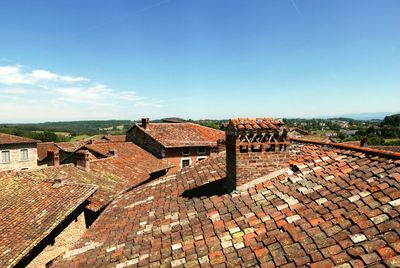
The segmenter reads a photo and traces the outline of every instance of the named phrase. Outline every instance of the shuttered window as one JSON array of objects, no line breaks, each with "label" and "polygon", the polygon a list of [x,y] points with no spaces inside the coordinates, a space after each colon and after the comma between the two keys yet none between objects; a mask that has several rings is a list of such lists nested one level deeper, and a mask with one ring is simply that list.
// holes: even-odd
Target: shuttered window
[{"label": "shuttered window", "polygon": [[28,151],[28,149],[21,149],[20,152],[20,159],[21,161],[25,161],[29,160]]},{"label": "shuttered window", "polygon": [[2,151],[1,154],[1,159],[2,163],[6,163],[10,162],[10,151]]}]

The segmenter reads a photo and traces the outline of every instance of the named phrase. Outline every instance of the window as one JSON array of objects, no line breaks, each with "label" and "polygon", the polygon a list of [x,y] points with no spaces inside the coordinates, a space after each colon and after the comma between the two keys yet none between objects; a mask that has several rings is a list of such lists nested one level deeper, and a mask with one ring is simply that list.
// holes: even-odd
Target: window
[{"label": "window", "polygon": [[198,162],[203,160],[207,158],[206,156],[200,156],[202,157],[197,157],[197,160]]},{"label": "window", "polygon": [[190,155],[190,151],[189,148],[183,148],[182,151],[182,155],[185,156],[189,156]]},{"label": "window", "polygon": [[191,158],[182,158],[181,161],[181,168],[183,168],[190,165],[191,163]]},{"label": "window", "polygon": [[199,147],[198,149],[198,153],[199,155],[203,155],[206,154],[206,148],[204,147]]},{"label": "window", "polygon": [[10,151],[2,151],[1,154],[1,162],[4,163],[9,163],[10,161]]},{"label": "window", "polygon": [[28,151],[28,149],[21,149],[20,152],[20,159],[21,161],[25,161],[29,160]]}]

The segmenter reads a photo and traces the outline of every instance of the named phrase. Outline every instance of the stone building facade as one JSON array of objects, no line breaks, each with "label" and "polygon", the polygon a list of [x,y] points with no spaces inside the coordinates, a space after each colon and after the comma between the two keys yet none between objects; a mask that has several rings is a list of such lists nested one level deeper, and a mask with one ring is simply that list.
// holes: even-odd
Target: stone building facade
[{"label": "stone building facade", "polygon": [[37,145],[38,141],[31,139],[0,133],[0,171],[5,170],[19,170],[32,169],[37,167]]},{"label": "stone building facade", "polygon": [[29,268],[39,268],[48,267],[54,259],[63,253],[76,242],[77,242],[86,230],[85,217],[83,211],[78,216],[69,223],[67,223],[65,228],[39,253],[27,266]]},{"label": "stone building facade", "polygon": [[126,140],[136,144],[160,159],[165,159],[175,166],[169,170],[169,174],[177,172],[182,168],[196,163],[225,149],[224,144],[225,135],[223,131],[217,130],[191,123],[150,123],[149,118],[143,118],[141,125],[136,124],[126,132]]}]

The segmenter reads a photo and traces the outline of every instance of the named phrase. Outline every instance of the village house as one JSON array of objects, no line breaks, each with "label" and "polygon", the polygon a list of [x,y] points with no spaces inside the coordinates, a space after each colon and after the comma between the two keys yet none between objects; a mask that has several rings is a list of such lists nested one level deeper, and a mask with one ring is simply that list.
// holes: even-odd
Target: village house
[{"label": "village house", "polygon": [[0,267],[43,267],[70,247],[84,233],[86,229],[83,211],[88,203],[88,198],[96,191],[97,187],[92,185],[85,185],[53,180],[41,180],[26,176],[19,176],[25,171],[15,172],[2,171],[0,175],[0,205],[1,209],[0,218]]},{"label": "village house", "polygon": [[129,129],[126,134],[126,140],[134,143],[138,145],[155,156],[161,159],[165,159],[172,163],[175,167],[170,170],[169,174],[176,172],[182,168],[196,163],[218,153],[224,149],[223,144],[225,136],[224,132],[192,123],[151,123],[148,118],[143,118],[141,124],[136,124]]},{"label": "village house", "polygon": [[77,243],[54,262],[53,267],[207,267],[334,267],[399,267],[400,256],[400,154],[356,146],[287,138],[287,127],[281,121],[268,118],[249,119],[248,118],[230,119],[226,134],[226,153],[216,154],[196,164],[137,187],[115,199],[105,210],[102,215]]},{"label": "village house", "polygon": [[43,166],[52,166],[56,165],[67,164],[71,162],[66,161],[76,150],[86,144],[102,142],[125,142],[127,136],[123,135],[103,135],[95,139],[70,142],[47,142],[39,143],[37,147],[38,157],[38,165]]},{"label": "village house", "polygon": [[295,127],[296,128],[290,128],[289,133],[288,131],[288,136],[292,138],[302,138],[311,134],[307,131],[303,129]]},{"label": "village house", "polygon": [[77,141],[75,142],[47,142],[39,143],[37,147],[37,158],[39,166],[56,166],[64,163],[64,160],[67,158],[79,148],[88,142],[86,141]]},{"label": "village house", "polygon": [[0,163],[0,171],[5,170],[23,170],[35,168],[37,167],[37,145],[40,141],[28,138],[22,137],[1,133],[0,134],[0,150],[1,154]]}]

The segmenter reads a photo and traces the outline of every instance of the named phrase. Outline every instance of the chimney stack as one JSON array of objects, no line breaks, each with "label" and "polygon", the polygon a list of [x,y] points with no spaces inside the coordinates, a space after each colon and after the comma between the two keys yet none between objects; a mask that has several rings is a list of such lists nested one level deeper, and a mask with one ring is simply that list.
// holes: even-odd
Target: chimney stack
[{"label": "chimney stack", "polygon": [[47,153],[48,154],[48,158],[47,162],[48,166],[58,166],[60,165],[60,161],[59,150],[50,149]]},{"label": "chimney stack", "polygon": [[227,175],[225,187],[229,192],[235,190],[240,186],[250,182],[253,180],[269,174],[276,171],[289,167],[289,159],[287,135],[288,130],[282,120],[276,120],[269,118],[234,118],[230,120],[226,130],[226,163]]},{"label": "chimney stack", "polygon": [[80,150],[75,153],[76,163],[77,166],[80,167],[81,167],[87,170],[90,170],[90,153],[86,150]]},{"label": "chimney stack", "polygon": [[148,128],[150,121],[149,123],[149,118],[142,118],[141,121],[141,127],[145,129],[147,129],[147,126]]}]

